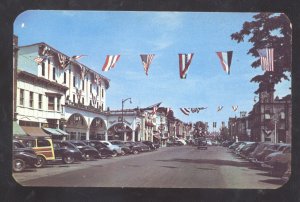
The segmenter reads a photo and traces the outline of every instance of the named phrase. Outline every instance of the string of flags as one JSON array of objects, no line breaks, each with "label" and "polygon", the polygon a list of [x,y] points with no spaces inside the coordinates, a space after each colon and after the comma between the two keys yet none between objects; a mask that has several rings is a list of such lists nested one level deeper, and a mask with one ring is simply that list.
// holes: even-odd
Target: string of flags
[{"label": "string of flags", "polygon": [[[207,107],[201,107],[199,108],[179,108],[182,113],[188,116],[191,113],[198,113],[202,110],[207,109]],[[234,106],[232,106],[232,108],[234,112],[237,111],[238,107],[238,105]],[[223,106],[218,106],[217,108],[217,112],[220,112],[223,108]]]},{"label": "string of flags", "polygon": [[[59,66],[64,70],[69,65],[72,60],[75,61],[87,55],[75,55],[70,58],[59,53],[53,54],[49,47],[42,45],[39,50],[39,56],[34,59],[35,62],[39,64],[49,57],[57,56],[59,62]],[[261,64],[262,70],[267,71],[274,71],[274,48],[266,48],[264,49],[258,49],[257,52],[259,53]],[[182,79],[186,79],[189,68],[190,68],[194,53],[178,53],[179,59],[179,77]],[[220,61],[222,68],[225,72],[225,73],[229,75],[231,70],[232,56],[233,58],[233,51],[217,51],[216,54]],[[107,55],[102,70],[106,72],[115,67],[116,64],[120,58],[120,55]],[[151,64],[154,58],[155,54],[142,54],[140,55],[145,73],[148,77],[148,72]]]}]

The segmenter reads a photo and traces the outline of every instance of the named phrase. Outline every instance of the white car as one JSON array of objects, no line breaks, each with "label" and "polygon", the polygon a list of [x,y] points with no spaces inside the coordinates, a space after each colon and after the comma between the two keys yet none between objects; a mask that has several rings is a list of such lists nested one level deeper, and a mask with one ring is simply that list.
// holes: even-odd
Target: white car
[{"label": "white car", "polygon": [[108,147],[108,149],[109,149],[114,152],[115,155],[121,155],[122,153],[121,147],[120,146],[111,144],[109,141],[100,141]]},{"label": "white car", "polygon": [[185,140],[181,139],[177,139],[176,141],[180,141],[180,142],[184,144],[182,145],[186,145],[187,144]]}]

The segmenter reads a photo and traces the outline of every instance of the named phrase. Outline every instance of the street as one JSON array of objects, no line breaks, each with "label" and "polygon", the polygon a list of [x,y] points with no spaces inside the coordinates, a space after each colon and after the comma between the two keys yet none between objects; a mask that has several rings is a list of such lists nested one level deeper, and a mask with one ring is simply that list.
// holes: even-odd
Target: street
[{"label": "street", "polygon": [[69,165],[61,164],[52,164],[48,165],[44,168],[38,169],[31,168],[21,173],[14,173],[13,175],[17,182],[24,186],[43,186],[76,187],[121,187],[176,188],[222,188],[245,189],[276,189],[284,183],[279,178],[273,177],[265,170],[257,168],[251,163],[240,158],[229,152],[226,147],[216,146],[212,146],[205,150],[199,150],[195,147],[189,146],[178,146],[174,147],[161,148],[157,151],[107,159],[102,159],[94,161],[84,161]]}]

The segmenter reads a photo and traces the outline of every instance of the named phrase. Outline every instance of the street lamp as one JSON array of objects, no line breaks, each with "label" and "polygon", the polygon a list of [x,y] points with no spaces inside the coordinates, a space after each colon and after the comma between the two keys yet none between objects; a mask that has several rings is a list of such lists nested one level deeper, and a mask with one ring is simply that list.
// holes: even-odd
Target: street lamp
[{"label": "street lamp", "polygon": [[124,104],[128,99],[130,101],[130,105],[132,103],[131,98],[125,98],[127,99],[122,99],[122,109],[121,114],[122,112],[121,117],[122,123],[123,135],[124,141],[126,141],[125,136],[125,131],[126,127],[124,126],[124,122],[123,115],[124,117],[123,112],[124,108]]}]

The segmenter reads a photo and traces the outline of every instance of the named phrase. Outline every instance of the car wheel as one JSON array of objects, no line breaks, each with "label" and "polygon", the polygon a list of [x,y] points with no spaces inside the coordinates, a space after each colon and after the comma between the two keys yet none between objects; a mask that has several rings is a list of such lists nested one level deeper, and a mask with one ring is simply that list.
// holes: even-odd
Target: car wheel
[{"label": "car wheel", "polygon": [[113,150],[113,154],[110,156],[115,157],[116,157],[118,153],[116,152],[118,151]]},{"label": "car wheel", "polygon": [[138,150],[134,150],[133,153],[134,154],[138,154],[140,152]]},{"label": "car wheel", "polygon": [[46,161],[44,158],[45,157],[39,156],[37,156],[37,162],[33,165],[38,168],[39,168],[43,167]]},{"label": "car wheel", "polygon": [[124,150],[122,148],[121,153],[121,155],[124,156],[126,154]]},{"label": "car wheel", "polygon": [[18,172],[20,172],[24,170],[26,166],[25,162],[21,159],[14,159],[13,162],[13,171]]},{"label": "car wheel", "polygon": [[67,155],[63,157],[63,162],[66,164],[70,164],[74,162],[75,160],[75,158],[71,155]]}]

